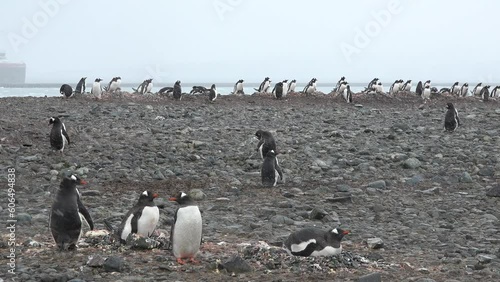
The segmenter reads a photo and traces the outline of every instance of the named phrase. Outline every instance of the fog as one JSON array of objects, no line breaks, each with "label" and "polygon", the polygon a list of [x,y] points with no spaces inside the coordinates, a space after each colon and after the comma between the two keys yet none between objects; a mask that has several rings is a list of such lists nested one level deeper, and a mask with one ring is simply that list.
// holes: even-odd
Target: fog
[{"label": "fog", "polygon": [[98,76],[107,81],[114,76],[121,76],[124,82],[137,82],[150,77],[161,83],[169,83],[179,79],[185,82],[234,82],[241,78],[248,82],[259,82],[267,75],[275,81],[294,78],[303,83],[316,76],[321,83],[335,83],[342,75],[352,82],[365,82],[377,77],[388,84],[397,79],[474,82],[500,82],[498,70],[500,59],[498,53],[499,39],[495,39],[500,2],[491,0],[483,1],[405,1],[387,0],[344,1],[318,0],[314,1],[256,0],[110,1],[43,0],[35,1],[1,0],[0,5],[0,50],[6,51],[9,61],[24,61],[27,65],[27,82],[63,82],[76,83],[80,77],[85,76],[92,80]]}]

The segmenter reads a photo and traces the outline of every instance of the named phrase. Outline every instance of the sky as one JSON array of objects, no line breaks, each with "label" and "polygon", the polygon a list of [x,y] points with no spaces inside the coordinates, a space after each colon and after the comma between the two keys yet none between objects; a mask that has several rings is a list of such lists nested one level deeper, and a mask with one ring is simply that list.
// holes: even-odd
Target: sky
[{"label": "sky", "polygon": [[395,0],[370,0],[348,1],[320,0],[177,0],[108,1],[88,0],[1,0],[0,5],[0,51],[6,51],[9,61],[24,61],[27,65],[27,83],[56,82],[75,83],[84,75],[91,80],[100,77],[107,81],[116,76],[121,76],[123,82],[138,82],[150,77],[159,83],[188,82],[236,82],[239,78],[249,82],[259,82],[268,75],[272,80],[294,79],[305,83],[315,76],[319,83],[335,83],[343,75],[351,82],[366,82],[377,76],[388,86],[396,79],[431,80],[435,82],[500,82],[497,28],[500,24],[498,15],[500,1],[490,0],[469,1]]}]

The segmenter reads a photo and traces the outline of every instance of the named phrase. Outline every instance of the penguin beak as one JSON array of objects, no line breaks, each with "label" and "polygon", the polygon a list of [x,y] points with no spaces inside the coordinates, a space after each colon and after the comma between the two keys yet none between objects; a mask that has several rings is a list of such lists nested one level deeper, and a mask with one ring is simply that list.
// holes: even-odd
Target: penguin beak
[{"label": "penguin beak", "polygon": [[80,180],[80,184],[83,185],[85,185],[89,183],[84,180]]},{"label": "penguin beak", "polygon": [[344,235],[350,234],[349,233],[350,231],[349,230],[345,230],[341,233]]},{"label": "penguin beak", "polygon": [[169,201],[177,201],[177,198],[173,197],[171,197],[170,196]]},{"label": "penguin beak", "polygon": [[160,196],[156,193],[155,192],[152,196],[154,197],[152,198],[156,198]]}]

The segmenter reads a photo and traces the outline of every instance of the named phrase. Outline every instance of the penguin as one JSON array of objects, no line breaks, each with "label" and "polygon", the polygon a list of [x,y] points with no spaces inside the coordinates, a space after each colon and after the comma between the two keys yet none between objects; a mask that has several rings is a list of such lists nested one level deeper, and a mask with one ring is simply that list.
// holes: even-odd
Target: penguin
[{"label": "penguin", "polygon": [[144,80],[137,88],[132,88],[133,91],[140,94],[144,94],[146,89],[147,81],[148,80]]},{"label": "penguin", "polygon": [[113,77],[111,81],[109,83],[107,89],[106,87],[106,91],[111,92],[115,92],[115,91],[119,90],[121,82],[121,78],[119,77]]},{"label": "penguin", "polygon": [[71,86],[67,84],[63,84],[60,88],[60,94],[61,94],[67,98],[69,98],[73,96],[73,94],[74,94]]},{"label": "penguin", "polygon": [[288,83],[288,93],[291,93],[295,92],[296,84],[296,80],[294,79],[292,80]]},{"label": "penguin", "polygon": [[461,88],[460,91],[460,96],[463,97],[469,96],[469,90],[468,92],[469,87],[468,83],[464,83]]},{"label": "penguin", "polygon": [[234,86],[233,93],[234,94],[240,94],[244,95],[243,84],[244,80],[242,79],[241,79],[237,81]]},{"label": "penguin", "polygon": [[51,117],[49,120],[49,126],[52,125],[52,127],[50,135],[50,141],[51,147],[55,150],[59,150],[62,154],[64,150],[65,146],[70,144],[70,140],[65,127],[64,123],[60,121],[61,120],[57,117]]},{"label": "penguin", "polygon": [[264,159],[263,164],[261,169],[261,173],[262,185],[266,187],[272,187],[276,186],[277,182],[283,180],[283,174],[274,150],[269,150]]},{"label": "penguin", "polygon": [[274,138],[272,134],[268,131],[258,130],[255,134],[259,141],[256,150],[260,152],[259,153],[262,159],[264,159],[267,154],[270,150],[275,150],[273,151],[277,152],[275,139]]},{"label": "penguin", "polygon": [[207,87],[201,86],[193,86],[191,91],[190,92],[191,95],[198,94],[205,94],[210,92],[210,89],[205,88]]},{"label": "penguin", "polygon": [[398,92],[399,86],[399,80],[395,80],[393,84],[391,86],[389,90],[389,94],[394,95]]},{"label": "penguin", "polygon": [[147,191],[143,191],[140,196],[137,203],[130,209],[124,217],[118,230],[117,229],[117,234],[123,242],[126,240],[130,233],[137,234],[143,237],[150,237],[158,224],[159,218],[159,210],[153,200],[158,197],[158,194]]},{"label": "penguin", "polygon": [[77,94],[84,94],[86,89],[86,83],[85,81],[87,77],[82,77],[78,83],[76,87],[75,92]]},{"label": "penguin", "polygon": [[476,96],[480,96],[481,91],[483,87],[482,84],[483,83],[478,83],[474,88],[472,92],[473,95]]},{"label": "penguin", "polygon": [[274,95],[276,99],[282,99],[284,91],[283,86],[284,88],[284,83],[282,82],[278,82],[275,86],[274,90],[273,91]]},{"label": "penguin", "polygon": [[91,90],[91,94],[93,94],[97,99],[101,99],[102,89],[100,83],[103,80],[99,78],[96,78],[94,82]]},{"label": "penguin", "polygon": [[480,94],[481,99],[486,102],[487,100],[488,102],[490,94],[489,90],[490,86],[489,85],[485,85],[487,86],[482,87]]},{"label": "penguin", "polygon": [[316,78],[312,78],[310,82],[306,85],[303,91],[306,95],[312,94],[312,93],[316,92]]},{"label": "penguin", "polygon": [[416,94],[420,96],[422,95],[423,91],[423,86],[422,81],[419,81],[416,88]]},{"label": "penguin", "polygon": [[52,206],[49,221],[49,226],[54,240],[59,250],[71,250],[75,249],[82,232],[82,217],[86,220],[91,230],[94,230],[94,223],[88,211],[81,201],[79,192],[75,186],[88,184],[76,175],[72,175],[64,178],[61,183]]},{"label": "penguin", "polygon": [[267,93],[268,89],[269,91],[271,81],[269,77],[265,77],[263,82],[260,85],[258,89],[254,88],[258,93]]},{"label": "penguin", "polygon": [[424,101],[425,102],[426,100],[430,100],[431,92],[430,85],[428,85],[430,84],[426,85],[424,89],[422,94],[422,98]]},{"label": "penguin", "polygon": [[339,86],[340,87],[336,90],[339,91],[336,93],[341,93],[343,94],[345,90],[349,85],[347,81],[344,80]]},{"label": "penguin", "polygon": [[164,87],[159,90],[158,94],[163,95],[168,95],[173,93],[173,90],[174,88],[170,86],[166,86],[168,87]]},{"label": "penguin", "polygon": [[309,256],[332,256],[341,254],[342,250],[341,241],[345,235],[349,234],[349,231],[336,228],[326,231],[316,228],[304,228],[289,235],[284,244],[287,251],[291,255],[308,257]]},{"label": "penguin", "polygon": [[350,89],[350,87],[348,84],[345,89],[343,91],[343,96],[347,103],[352,103],[352,93]]},{"label": "penguin", "polygon": [[214,102],[216,100],[217,96],[218,92],[217,94],[217,89],[215,84],[212,84],[209,94],[209,100],[210,102]]},{"label": "penguin", "polygon": [[380,81],[376,84],[378,85],[373,86],[375,87],[375,92],[378,93],[385,93],[384,90],[382,83]]},{"label": "penguin", "polygon": [[376,91],[375,90],[374,85],[376,85],[377,84],[379,79],[377,78],[372,79],[369,83],[367,89],[370,90]]},{"label": "penguin", "polygon": [[455,82],[450,89],[450,94],[453,95],[458,95],[460,92],[459,82]]},{"label": "penguin", "polygon": [[460,124],[460,122],[457,111],[452,103],[447,103],[447,107],[446,105],[447,111],[445,117],[444,127],[446,131],[452,132],[456,130]]},{"label": "penguin", "polygon": [[494,98],[498,98],[500,95],[500,86],[495,86],[491,92],[491,95],[490,96]]},{"label": "penguin", "polygon": [[152,92],[153,85],[153,81],[152,83],[153,79],[151,78],[147,80],[146,88],[145,93],[152,93],[151,90]]},{"label": "penguin", "polygon": [[427,80],[424,84],[424,89],[427,85],[431,86],[431,80]]},{"label": "penguin", "polygon": [[411,91],[412,84],[412,80],[407,80],[403,85],[401,88],[401,91]]},{"label": "penguin", "polygon": [[340,93],[342,91],[339,91],[339,89],[342,84],[346,79],[345,80],[345,76],[342,76],[337,83],[335,87],[334,92]]},{"label": "penguin", "polygon": [[287,95],[288,91],[288,79],[286,79],[282,81],[282,95],[283,97]]},{"label": "penguin", "polygon": [[448,88],[444,87],[446,88],[442,88],[437,92],[440,94],[450,94],[451,92],[450,88]]},{"label": "penguin", "polygon": [[179,206],[175,212],[174,219],[171,229],[171,235],[170,240],[172,247],[173,253],[179,264],[184,264],[183,259],[190,259],[190,261],[196,263],[195,256],[199,250],[202,238],[202,219],[200,211],[198,207],[192,199],[188,195],[183,192],[179,192],[175,197],[172,197],[168,200],[177,202]]},{"label": "penguin", "polygon": [[177,80],[174,85],[173,90],[173,98],[180,101],[182,98],[182,92],[181,85],[181,81]]}]

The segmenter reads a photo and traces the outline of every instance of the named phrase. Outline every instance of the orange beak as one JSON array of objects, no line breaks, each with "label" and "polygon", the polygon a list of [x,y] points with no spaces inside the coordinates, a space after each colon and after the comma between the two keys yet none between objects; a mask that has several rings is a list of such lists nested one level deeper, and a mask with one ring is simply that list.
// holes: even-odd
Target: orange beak
[{"label": "orange beak", "polygon": [[345,235],[349,234],[351,232],[348,230],[344,230],[342,234]]},{"label": "orange beak", "polygon": [[170,196],[169,201],[177,201],[177,198],[173,197],[171,197]]},{"label": "orange beak", "polygon": [[154,193],[153,196],[153,198],[156,198],[160,196],[156,193]]},{"label": "orange beak", "polygon": [[84,180],[80,180],[80,184],[83,185],[85,185],[89,183]]}]

